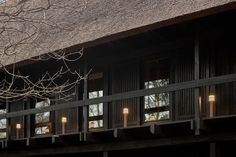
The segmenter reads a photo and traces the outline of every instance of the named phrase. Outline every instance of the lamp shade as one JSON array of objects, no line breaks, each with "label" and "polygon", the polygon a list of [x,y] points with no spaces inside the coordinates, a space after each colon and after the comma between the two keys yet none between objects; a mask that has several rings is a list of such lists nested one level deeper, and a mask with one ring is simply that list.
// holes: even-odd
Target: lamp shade
[{"label": "lamp shade", "polygon": [[123,114],[129,114],[129,109],[127,108],[123,108]]},{"label": "lamp shade", "polygon": [[16,129],[21,129],[21,124],[17,123],[19,124],[16,124]]},{"label": "lamp shade", "polygon": [[215,102],[215,95],[209,95],[208,99],[210,103],[211,102]]},{"label": "lamp shade", "polygon": [[67,117],[62,117],[61,120],[62,123],[67,123]]}]

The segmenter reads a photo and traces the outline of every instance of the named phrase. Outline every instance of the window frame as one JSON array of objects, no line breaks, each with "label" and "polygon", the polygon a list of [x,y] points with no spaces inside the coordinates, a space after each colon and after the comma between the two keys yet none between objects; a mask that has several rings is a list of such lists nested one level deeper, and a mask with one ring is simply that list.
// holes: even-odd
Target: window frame
[{"label": "window frame", "polygon": [[[146,83],[153,82],[161,82],[161,80],[166,80],[167,83],[165,83],[155,86],[151,87],[152,88],[164,87],[165,86],[169,84],[171,80],[170,79],[170,71],[169,58],[161,58],[153,57],[151,58],[147,58],[144,62],[142,72],[143,75],[141,76],[142,80],[142,85],[143,89],[147,89],[151,89],[150,88],[149,86],[148,88],[147,87]],[[171,108],[171,92],[167,92],[168,96],[168,105],[164,105],[160,106],[159,105],[158,101],[157,104],[155,107],[146,108],[145,99],[150,96],[156,96],[160,97],[161,94],[163,94],[164,93],[146,95],[147,96],[142,97],[142,118],[143,116],[142,120],[144,124],[146,123],[163,121],[167,121],[171,120],[171,113],[172,115]],[[151,116],[153,113],[154,115],[155,120],[147,120],[146,118],[148,113]],[[160,118],[160,113],[165,113],[163,112],[168,112],[168,117],[166,118]],[[164,66],[164,71],[163,69]]]},{"label": "window frame", "polygon": [[[87,124],[88,128],[89,131],[103,129],[104,127],[104,103],[99,103],[97,104],[92,104],[87,106],[88,110],[87,112],[88,116],[88,120]],[[92,73],[91,73],[88,78],[88,90],[87,97],[88,99],[92,99],[102,97],[104,96],[104,72],[102,71],[97,71]],[[90,106],[94,106],[92,105],[98,105],[98,110],[99,108],[99,105],[102,105],[102,112],[103,113],[99,114],[99,110],[97,115],[90,115]],[[90,123],[92,122],[96,122],[101,124],[101,126],[95,127],[90,127]],[[99,93],[94,97],[90,97],[90,93],[92,93],[94,92]],[[102,85],[97,87],[96,86],[98,83],[96,82],[102,82]],[[90,83],[94,85],[90,88]],[[101,91],[103,93],[100,95]],[[94,86],[95,84],[95,87],[92,87]]]},{"label": "window frame", "polygon": [[[4,126],[0,128],[0,134],[4,134],[4,135],[2,138],[0,135],[0,140],[8,138],[7,137],[7,119],[5,118],[0,120],[1,122],[4,121],[5,121],[5,125],[4,123],[5,127]],[[5,105],[5,109],[3,108],[0,109],[0,114],[4,114],[7,113],[6,104],[2,103],[1,104],[1,105]]]},{"label": "window frame", "polygon": [[[34,136],[41,136],[45,135],[52,134],[52,129],[51,116],[52,116],[51,112],[42,112],[34,114],[34,127],[33,129],[34,133],[33,131]],[[49,113],[48,120],[46,121],[37,122],[36,119],[37,114],[46,114],[44,113]],[[38,102],[39,103],[47,101],[49,102],[48,105],[44,106],[43,105],[42,108],[45,107],[50,106],[51,104],[51,102],[49,98],[46,98],[48,99],[36,101],[34,104],[34,108],[41,108],[41,107],[38,107],[36,106]],[[36,133],[36,129],[39,128],[43,129],[42,128],[44,127],[48,127],[49,132],[41,133],[40,134]]]}]

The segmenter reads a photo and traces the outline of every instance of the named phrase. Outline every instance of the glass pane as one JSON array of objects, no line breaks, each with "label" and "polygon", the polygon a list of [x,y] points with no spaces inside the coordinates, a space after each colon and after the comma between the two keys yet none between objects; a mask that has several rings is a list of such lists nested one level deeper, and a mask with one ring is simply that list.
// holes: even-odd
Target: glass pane
[{"label": "glass pane", "polygon": [[[0,129],[5,129],[6,127],[6,119],[1,119],[0,122]],[[2,114],[6,113],[6,109],[0,109],[0,114]]]},{"label": "glass pane", "polygon": [[[39,113],[35,114],[35,122],[36,124],[41,123],[49,122],[50,120],[50,112],[45,112],[43,113]],[[47,100],[39,102],[38,101],[35,105],[35,108],[38,108],[50,106],[50,101],[48,98]]]},{"label": "glass pane", "polygon": [[0,139],[6,138],[6,132],[0,132]]},{"label": "glass pane", "polygon": [[[102,115],[103,115],[103,103],[101,103],[97,104],[89,105],[89,117],[97,116]],[[89,99],[97,98],[99,97],[103,97],[103,90],[101,90],[97,91],[89,92]]]},{"label": "glass pane", "polygon": [[96,128],[104,127],[103,126],[103,120],[97,120],[95,121],[89,121],[89,129]]},{"label": "glass pane", "polygon": [[147,96],[144,97],[144,99],[145,109],[158,107],[167,106],[169,105],[169,93],[162,93],[158,94],[154,94]]},{"label": "glass pane", "polygon": [[43,123],[51,121],[50,120],[50,112],[45,112],[43,113],[37,113],[35,116],[35,123],[39,124],[37,123]]},{"label": "glass pane", "polygon": [[170,118],[170,112],[168,111],[162,111],[164,112],[159,112],[158,119],[159,120],[165,120]]},{"label": "glass pane", "polygon": [[98,103],[100,104],[89,105],[89,117],[97,116],[102,115],[103,115],[103,104],[102,103]]},{"label": "glass pane", "polygon": [[157,119],[157,112],[149,114],[145,114],[145,122],[150,121],[156,121]]},{"label": "glass pane", "polygon": [[50,106],[50,101],[51,100],[47,99],[44,101],[38,102],[35,104],[35,108],[38,108]]},{"label": "glass pane", "polygon": [[162,120],[166,120],[170,118],[170,114],[169,116],[170,112],[168,111],[161,111],[163,112],[159,112],[149,113],[145,114],[145,122],[151,121]]},{"label": "glass pane", "polygon": [[5,129],[6,127],[6,119],[1,119],[0,122],[0,129]]},{"label": "glass pane", "polygon": [[99,97],[103,97],[103,91],[101,90],[99,91],[97,91],[89,92],[89,99],[98,98]]},{"label": "glass pane", "polygon": [[169,83],[169,79],[160,79],[158,80],[148,81],[144,83],[145,87],[145,89],[158,87],[162,87],[168,85]]},{"label": "glass pane", "polygon": [[39,135],[42,134],[46,134],[50,132],[49,126],[42,126],[44,127],[39,127],[35,128],[35,134]]}]

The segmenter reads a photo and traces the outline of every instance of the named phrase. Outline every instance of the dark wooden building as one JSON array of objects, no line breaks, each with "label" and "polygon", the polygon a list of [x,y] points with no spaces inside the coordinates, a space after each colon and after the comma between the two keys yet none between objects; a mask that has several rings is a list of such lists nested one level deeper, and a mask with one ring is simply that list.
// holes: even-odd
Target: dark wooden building
[{"label": "dark wooden building", "polygon": [[[95,24],[99,32],[93,33],[90,28],[92,24],[85,23],[89,29],[88,36],[82,35],[83,39],[70,42],[71,45],[62,44],[66,51],[78,51],[84,46],[84,56],[73,64],[74,68],[79,69],[85,74],[91,70],[87,79],[81,81],[79,85],[69,91],[70,100],[66,102],[62,101],[38,100],[28,98],[20,101],[10,102],[0,102],[0,156],[68,156],[101,156],[105,157],[132,156],[156,156],[211,157],[236,156],[236,39],[236,1],[219,1],[201,0],[193,2],[168,0],[160,1],[148,1],[144,2],[136,0],[132,2],[121,1],[114,4],[107,1],[102,1],[95,10],[100,15],[94,15]],[[29,62],[25,59],[19,60],[20,70],[36,78],[40,73],[42,69],[57,70],[59,66],[56,61],[51,60],[36,62]],[[94,9],[91,5],[86,9]],[[107,23],[108,26],[98,27]],[[16,124],[21,124],[18,130]],[[106,10],[114,9],[110,12]]]}]

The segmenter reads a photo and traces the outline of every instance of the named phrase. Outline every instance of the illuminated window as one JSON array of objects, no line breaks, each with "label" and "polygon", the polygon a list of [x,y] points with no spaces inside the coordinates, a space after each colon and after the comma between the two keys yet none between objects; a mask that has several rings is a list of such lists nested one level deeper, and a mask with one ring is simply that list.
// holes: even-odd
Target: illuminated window
[{"label": "illuminated window", "polygon": [[[144,97],[144,120],[145,122],[161,120],[165,120],[170,118],[169,103],[170,98],[169,93],[161,93],[157,94],[153,94],[145,96]],[[165,60],[154,60],[149,62],[148,62],[145,67],[144,86],[145,89],[161,87],[163,87],[169,84],[169,73],[168,62]]]},{"label": "illuminated window", "polygon": [[[103,74],[101,73],[94,73],[89,76],[88,87],[88,98],[91,99],[102,97],[103,97]],[[89,129],[98,128],[104,127],[103,126],[103,103],[99,103],[97,104],[93,104],[88,106],[88,116],[89,120],[88,125],[89,125]]]},{"label": "illuminated window", "polygon": [[[36,113],[35,116],[35,134],[38,135],[42,134],[46,134],[50,133],[50,112],[44,112],[42,113]],[[50,100],[48,99],[44,100],[46,101],[41,101],[36,103],[35,106],[35,108],[41,108],[45,107],[50,106]]]},{"label": "illuminated window", "polygon": [[[6,119],[1,119],[0,122],[0,139],[6,138]],[[1,106],[0,110],[0,114],[2,114],[6,113],[6,108],[5,104],[0,104],[0,108]]]},{"label": "illuminated window", "polygon": [[[89,117],[98,116],[103,115],[103,103],[101,103],[97,104],[89,105]],[[103,91],[101,90],[99,91],[97,91],[89,92],[89,99],[91,99],[101,97],[103,96]]]}]

